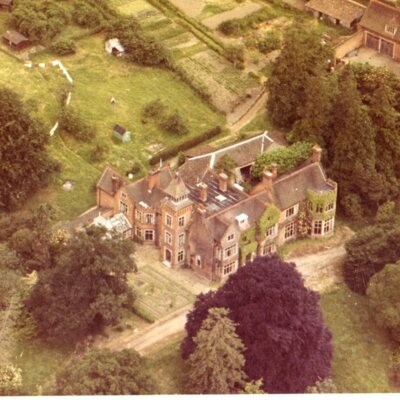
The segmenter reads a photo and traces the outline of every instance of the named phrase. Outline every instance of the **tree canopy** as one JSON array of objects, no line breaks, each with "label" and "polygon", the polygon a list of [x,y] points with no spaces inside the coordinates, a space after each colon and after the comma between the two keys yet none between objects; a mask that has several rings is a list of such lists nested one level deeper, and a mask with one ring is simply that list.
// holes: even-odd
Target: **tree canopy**
[{"label": "tree canopy", "polygon": [[75,235],[65,244],[63,249],[55,259],[52,268],[42,271],[27,301],[27,308],[32,315],[38,326],[38,333],[48,341],[73,343],[90,333],[97,332],[106,325],[117,322],[120,318],[123,307],[133,306],[134,295],[127,283],[127,273],[133,270],[134,264],[130,256],[133,251],[133,243],[119,238],[107,239],[104,235],[104,231],[96,228]]},{"label": "tree canopy", "polygon": [[271,256],[259,257],[229,277],[227,282],[217,291],[199,295],[193,310],[189,313],[186,328],[187,336],[182,345],[182,355],[186,360],[196,349],[195,338],[208,314],[209,308],[224,307],[230,309],[229,316],[237,325],[236,331],[246,347],[244,354],[246,362],[245,371],[250,380],[263,379],[263,390],[269,393],[304,393],[307,387],[312,386],[318,381],[329,377],[332,355],[331,332],[324,326],[323,317],[318,302],[319,298],[318,294],[306,288],[301,277],[292,264],[284,262],[275,255]]},{"label": "tree canopy", "polygon": [[395,340],[400,341],[400,300],[399,296],[400,284],[400,263],[386,265],[381,271],[377,273],[370,279],[367,291],[367,295],[373,316],[378,325],[389,330],[389,331]]},{"label": "tree canopy", "polygon": [[56,395],[144,395],[156,393],[156,386],[154,381],[148,370],[147,361],[143,358],[134,350],[124,350],[117,352],[112,352],[106,349],[100,350],[93,350],[85,354],[81,359],[72,361],[56,375]]},{"label": "tree canopy", "polygon": [[46,150],[49,136],[44,127],[39,121],[31,117],[17,94],[11,90],[4,88],[0,88],[0,208],[10,211],[20,207],[31,194],[46,186],[53,172],[59,168],[58,164],[50,158]]},{"label": "tree canopy", "polygon": [[235,329],[236,325],[228,316],[229,310],[222,308],[214,308],[209,309],[207,318],[202,322],[201,327],[197,334],[193,340],[197,347],[189,357],[187,363],[188,373],[187,371],[185,383],[188,393],[199,394],[220,394],[235,393],[244,386],[246,377],[243,368],[245,363],[245,359],[242,353],[245,349],[244,345],[236,333]]}]

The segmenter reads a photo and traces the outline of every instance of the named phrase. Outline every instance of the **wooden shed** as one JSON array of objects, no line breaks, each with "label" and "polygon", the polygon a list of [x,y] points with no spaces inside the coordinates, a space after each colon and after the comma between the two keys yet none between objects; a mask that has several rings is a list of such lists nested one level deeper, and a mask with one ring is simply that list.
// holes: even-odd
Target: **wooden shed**
[{"label": "wooden shed", "polygon": [[11,48],[15,50],[21,50],[29,46],[30,42],[28,38],[18,32],[14,31],[7,31],[3,36],[3,42],[5,43]]},{"label": "wooden shed", "polygon": [[117,124],[117,125],[114,126],[113,133],[113,137],[123,142],[127,142],[131,141],[132,137],[131,132],[126,130],[125,128]]},{"label": "wooden shed", "polygon": [[10,11],[13,4],[13,0],[0,0],[0,10],[6,10]]}]

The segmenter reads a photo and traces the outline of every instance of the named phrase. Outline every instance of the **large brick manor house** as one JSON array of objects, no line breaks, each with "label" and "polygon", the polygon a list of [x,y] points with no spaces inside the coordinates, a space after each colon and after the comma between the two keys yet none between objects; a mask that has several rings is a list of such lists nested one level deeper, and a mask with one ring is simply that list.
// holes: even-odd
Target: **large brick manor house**
[{"label": "large brick manor house", "polygon": [[[294,170],[278,176],[276,166],[264,172],[262,181],[247,194],[240,184],[248,175],[257,155],[268,150],[273,143],[266,132],[252,138],[219,150],[204,146],[186,154],[186,162],[174,173],[168,165],[161,165],[149,172],[147,176],[135,182],[128,182],[110,167],[106,167],[97,185],[97,208],[86,214],[86,223],[94,223],[115,229],[127,237],[158,248],[161,260],[170,267],[189,266],[198,273],[212,280],[220,280],[254,257],[276,251],[277,247],[300,236],[322,237],[333,234],[335,217],[337,184],[326,177],[321,164],[321,149],[315,145],[309,160]],[[229,155],[236,163],[235,178],[230,180],[224,171],[216,171],[214,167],[223,155]]]}]

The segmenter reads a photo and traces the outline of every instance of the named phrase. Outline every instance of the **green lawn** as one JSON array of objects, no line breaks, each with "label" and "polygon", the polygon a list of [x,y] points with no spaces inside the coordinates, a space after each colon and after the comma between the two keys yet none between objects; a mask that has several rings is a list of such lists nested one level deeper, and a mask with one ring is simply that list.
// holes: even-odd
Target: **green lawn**
[{"label": "green lawn", "polygon": [[390,359],[394,346],[387,333],[378,328],[370,316],[366,297],[351,292],[345,285],[333,292],[321,295],[321,304],[326,322],[333,334],[334,354],[332,370],[332,377],[337,387],[339,392],[361,393],[393,392],[397,390],[389,384],[388,378]]}]

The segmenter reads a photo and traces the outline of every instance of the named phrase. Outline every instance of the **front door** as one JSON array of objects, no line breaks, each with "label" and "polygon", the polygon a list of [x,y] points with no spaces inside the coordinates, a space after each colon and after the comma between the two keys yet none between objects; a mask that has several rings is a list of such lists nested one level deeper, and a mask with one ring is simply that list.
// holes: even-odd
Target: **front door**
[{"label": "front door", "polygon": [[165,252],[165,261],[169,262],[170,264],[172,260],[172,254],[170,250],[168,249],[166,249]]},{"label": "front door", "polygon": [[385,40],[382,39],[381,42],[381,47],[380,52],[393,58],[393,56],[394,44]]}]

